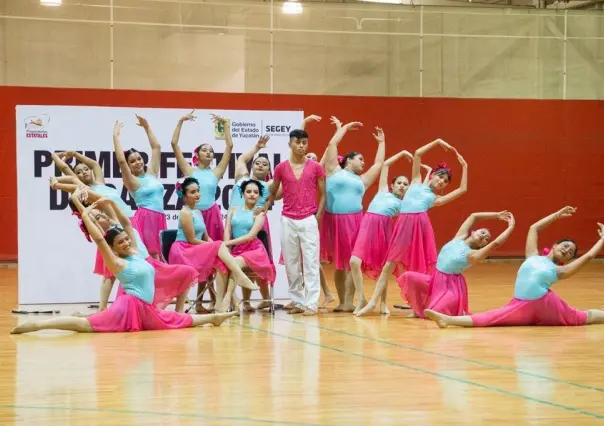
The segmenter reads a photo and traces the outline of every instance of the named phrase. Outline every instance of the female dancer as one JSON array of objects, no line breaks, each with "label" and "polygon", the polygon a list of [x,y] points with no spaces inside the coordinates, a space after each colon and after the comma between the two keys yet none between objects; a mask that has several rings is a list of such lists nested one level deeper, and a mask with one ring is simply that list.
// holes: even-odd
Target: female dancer
[{"label": "female dancer", "polygon": [[598,223],[599,239],[591,249],[578,259],[574,260],[578,248],[572,239],[562,239],[554,244],[548,254],[540,256],[538,249],[538,233],[553,222],[561,218],[568,217],[576,212],[576,208],[567,206],[533,224],[529,230],[526,243],[526,258],[518,272],[515,285],[514,297],[506,306],[479,314],[459,316],[451,316],[429,309],[424,311],[426,316],[437,323],[440,328],[445,328],[450,325],[464,327],[519,326],[576,326],[600,323],[604,323],[604,311],[600,310],[582,311],[571,307],[551,290],[551,286],[559,280],[567,279],[577,273],[587,262],[595,257],[604,248],[604,224]]},{"label": "female dancer", "polygon": [[[74,192],[79,185],[84,185],[88,187],[100,197],[105,197],[115,202],[119,209],[130,219],[132,226],[136,229],[138,226],[134,211],[125,203],[115,188],[106,185],[104,179],[102,170],[98,162],[82,155],[76,152],[68,152],[64,153],[53,153],[51,157],[57,166],[65,176],[60,177],[56,180],[51,180],[51,188],[68,192]],[[109,297],[115,281],[115,277],[111,271],[105,265],[99,248],[97,248],[94,273],[102,277],[100,292],[99,311],[106,309]],[[72,168],[65,163],[63,159],[67,160],[73,157],[80,162]]]},{"label": "female dancer", "polygon": [[[240,185],[244,200],[244,205],[240,207],[232,207],[227,215],[224,238],[225,245],[230,248],[235,260],[242,269],[249,268],[259,278],[260,290],[264,300],[269,299],[268,284],[273,285],[276,273],[275,267],[269,255],[262,242],[257,238],[258,232],[264,229],[264,224],[267,220],[266,215],[263,211],[254,216],[254,211],[259,200],[267,197],[268,189],[263,186],[261,182],[254,180],[247,180]],[[229,280],[228,288],[221,307],[222,312],[228,310],[234,289],[234,284]],[[243,287],[243,309],[248,312],[254,310],[249,303],[251,291]],[[257,309],[261,309],[270,306],[269,302],[262,302]]]},{"label": "female dancer", "polygon": [[[200,184],[201,195],[196,206],[201,212],[210,239],[214,241],[223,241],[224,228],[220,206],[215,201],[219,181],[224,176],[230,160],[233,146],[231,135],[230,121],[212,114],[215,125],[223,127],[225,137],[226,147],[220,162],[213,170],[209,169],[214,158],[214,150],[209,144],[205,143],[196,147],[193,153],[193,168],[186,160],[178,144],[182,126],[185,121],[195,121],[194,110],[189,114],[183,116],[179,121],[174,131],[171,143],[172,148],[175,154],[179,168],[185,177],[195,177]],[[215,295],[211,286],[210,297],[215,304]],[[196,308],[198,312],[205,310],[199,302]],[[206,287],[205,283],[197,287],[200,292]],[[201,292],[197,296],[200,298]]]},{"label": "female dancer", "polygon": [[103,235],[99,224],[94,221],[91,214],[97,207],[97,203],[93,203],[82,212],[82,220],[91,237],[100,250],[106,265],[121,282],[125,290],[108,309],[87,317],[59,317],[46,320],[39,320],[17,326],[10,333],[18,334],[50,329],[65,330],[79,332],[133,332],[145,330],[162,330],[184,328],[208,324],[219,325],[234,314],[192,315],[159,309],[152,305],[155,288],[154,284],[155,274],[154,268],[142,258],[138,251],[138,247],[133,227],[127,222],[125,228],[112,227]]},{"label": "female dancer", "polygon": [[[462,167],[462,177],[460,187],[444,196],[437,196],[435,192],[443,190],[449,183],[452,177],[451,172],[444,163],[439,164],[435,169],[426,185],[421,183],[421,158],[428,151],[438,145],[442,146],[446,150],[455,150],[440,138],[416,150],[414,155],[412,171],[412,182],[403,199],[400,206],[400,214],[387,250],[386,262],[382,269],[373,294],[367,306],[357,312],[355,316],[361,316],[375,308],[378,298],[382,293],[387,285],[388,279],[398,264],[402,264],[404,270],[425,273],[430,273],[436,264],[437,256],[434,234],[427,212],[432,206],[442,206],[458,198],[467,191],[467,164],[461,155],[456,151],[457,157]],[[399,276],[404,271],[396,271]],[[387,314],[387,309],[381,313]],[[383,296],[382,301],[386,303]]]},{"label": "female dancer", "polygon": [[[369,206],[367,211],[362,220],[350,261],[351,273],[356,291],[357,301],[354,314],[367,304],[364,293],[363,273],[375,280],[378,278],[386,257],[386,253],[393,229],[393,218],[399,214],[399,205],[409,185],[407,177],[401,175],[393,179],[389,189],[388,178],[390,166],[403,157],[407,158],[411,163],[414,155],[404,150],[385,161],[380,173],[379,190]],[[422,164],[423,168],[427,169],[426,179],[429,179],[432,169]],[[387,306],[383,301],[382,311],[387,310]],[[381,297],[385,300],[384,294],[388,291],[385,289]]]},{"label": "female dancer", "polygon": [[113,139],[115,154],[122,176],[123,183],[133,198],[137,206],[135,217],[142,240],[153,258],[161,259],[161,246],[159,238],[160,232],[168,228],[164,210],[164,186],[158,179],[161,156],[161,147],[145,118],[136,115],[138,121],[137,125],[143,128],[147,135],[151,149],[151,158],[149,164],[145,165],[143,158],[135,148],[124,152],[120,142],[120,133],[123,123],[119,122],[114,123]]},{"label": "female dancer", "polygon": [[[449,315],[469,315],[467,284],[462,272],[487,257],[491,251],[505,242],[513,230],[515,225],[514,217],[506,211],[498,213],[473,213],[464,222],[459,229],[453,240],[444,245],[439,254],[435,270],[430,274],[408,271],[397,278],[403,299],[407,300],[413,310],[409,317],[424,318],[424,309],[434,310]],[[508,223],[508,228],[490,243],[491,235],[489,229],[483,228],[470,232],[476,220],[492,219],[497,218]]]},{"label": "female dancer", "polygon": [[[176,297],[176,303],[175,312],[183,312],[184,305],[188,290],[197,284],[198,274],[194,267],[183,265],[170,265],[157,260],[150,255],[137,230],[132,228],[137,244],[139,255],[152,265],[155,271],[155,293],[153,304],[161,310],[170,304],[174,297]],[[96,203],[98,208],[91,211],[94,221],[99,225],[102,232],[106,233],[110,228],[119,227],[125,228],[132,225],[130,220],[123,214],[114,201],[101,197]],[[85,209],[80,198],[87,198],[89,194],[86,189],[77,189],[70,200],[78,211],[77,215],[80,219],[80,228],[88,241],[92,241],[81,215]],[[119,285],[117,297],[124,293],[123,286]]]},{"label": "female dancer", "polygon": [[360,126],[360,123],[350,123],[344,126],[333,116],[331,121],[336,125],[338,130],[329,143],[325,153],[325,163],[327,199],[325,213],[322,220],[320,247],[321,251],[321,260],[327,262],[335,264],[334,279],[340,302],[339,306],[335,308],[333,312],[354,312],[353,300],[354,296],[352,278],[350,274],[350,259],[363,216],[362,207],[362,199],[366,189],[374,183],[378,176],[384,162],[385,150],[385,137],[382,129],[376,128],[377,132],[374,137],[378,143],[378,147],[374,163],[370,169],[363,173],[364,165],[364,158],[360,152],[350,152],[338,163],[337,147],[348,130]]},{"label": "female dancer", "polygon": [[183,264],[192,266],[197,270],[199,275],[198,279],[199,283],[205,282],[215,269],[217,273],[217,307],[221,306],[226,287],[226,275],[229,269],[234,275],[240,286],[252,290],[259,290],[258,286],[252,282],[243,272],[222,241],[213,241],[208,235],[202,214],[196,207],[201,196],[197,179],[189,177],[184,180],[182,185],[177,184],[177,192],[179,197],[183,199],[184,205],[180,213],[178,230],[176,240],[172,245],[169,255],[169,264]]}]

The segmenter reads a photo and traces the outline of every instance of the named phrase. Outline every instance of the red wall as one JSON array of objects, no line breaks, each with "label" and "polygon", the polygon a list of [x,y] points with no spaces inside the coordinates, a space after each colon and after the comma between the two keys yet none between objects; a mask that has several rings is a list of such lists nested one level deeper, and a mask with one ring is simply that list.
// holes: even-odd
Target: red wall
[{"label": "red wall", "polygon": [[[592,101],[482,100],[473,99],[393,98],[331,96],[237,94],[42,88],[0,87],[0,157],[2,161],[0,184],[0,220],[3,230],[0,240],[0,260],[17,260],[17,230],[15,105],[81,105],[215,109],[302,110],[307,114],[314,113],[323,117],[323,122],[309,126],[310,148],[320,156],[334,130],[328,119],[332,114],[344,121],[362,121],[365,125],[364,130],[347,135],[341,145],[341,153],[353,150],[363,151],[369,163],[374,157],[375,143],[370,133],[375,126],[383,127],[387,137],[387,156],[405,148],[411,151],[440,136],[459,150],[469,164],[469,190],[463,197],[446,206],[434,209],[430,212],[439,246],[452,237],[460,224],[470,212],[508,209],[516,215],[516,229],[510,240],[495,254],[501,256],[523,256],[526,229],[532,222],[567,204],[579,207],[577,216],[552,226],[541,238],[541,246],[548,245],[555,239],[568,236],[576,239],[581,250],[593,244],[597,237],[596,221],[604,221],[604,102]],[[426,156],[426,162],[432,164],[444,159],[453,167],[454,177],[451,189],[459,184],[460,168],[454,156],[437,148]],[[391,173],[410,173],[410,163],[400,162]],[[375,193],[375,187],[368,191],[365,200],[366,206]],[[491,227],[498,233],[503,227],[495,222]]]}]

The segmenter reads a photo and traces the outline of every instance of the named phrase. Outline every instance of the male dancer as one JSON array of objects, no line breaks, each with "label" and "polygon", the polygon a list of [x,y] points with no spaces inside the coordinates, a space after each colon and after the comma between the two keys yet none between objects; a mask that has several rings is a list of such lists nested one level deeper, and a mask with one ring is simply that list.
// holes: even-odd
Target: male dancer
[{"label": "male dancer", "polygon": [[[318,162],[305,158],[308,147],[308,134],[303,130],[293,130],[290,134],[289,146],[291,150],[289,159],[279,164],[275,169],[269,197],[266,202],[263,210],[267,211],[271,208],[279,188],[282,184],[283,204],[281,223],[281,245],[289,287],[289,295],[294,305],[288,313],[293,314],[302,313],[307,316],[317,315],[320,290],[319,230],[318,224],[324,210],[325,202],[325,172]],[[317,202],[317,190],[319,195]]]}]

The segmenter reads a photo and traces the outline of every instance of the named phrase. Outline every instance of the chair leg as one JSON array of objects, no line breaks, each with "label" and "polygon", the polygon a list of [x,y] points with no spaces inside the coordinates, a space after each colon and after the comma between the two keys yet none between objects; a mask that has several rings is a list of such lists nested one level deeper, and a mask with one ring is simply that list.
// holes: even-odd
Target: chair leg
[{"label": "chair leg", "polygon": [[275,317],[275,308],[274,297],[274,293],[273,289],[274,289],[273,285],[270,285],[269,283],[270,290],[269,288],[270,298],[270,311],[273,317],[274,315]]},{"label": "chair leg", "polygon": [[185,312],[185,313],[189,313],[189,312],[197,303],[201,303],[203,301],[203,297],[205,293],[211,285],[213,281],[207,281],[206,280],[205,285],[201,291],[198,294],[197,298],[192,303],[189,299],[189,307]]}]

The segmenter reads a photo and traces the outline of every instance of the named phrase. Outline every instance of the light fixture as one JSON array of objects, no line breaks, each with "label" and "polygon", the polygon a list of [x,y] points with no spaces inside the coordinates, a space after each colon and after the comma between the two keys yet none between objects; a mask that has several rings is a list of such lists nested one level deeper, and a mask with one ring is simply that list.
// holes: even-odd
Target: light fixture
[{"label": "light fixture", "polygon": [[296,0],[289,0],[285,2],[284,1],[282,8],[282,12],[286,14],[301,14],[303,10],[302,4],[300,3]]},{"label": "light fixture", "polygon": [[43,6],[49,6],[54,7],[63,5],[62,4],[62,0],[40,0],[40,5]]}]

